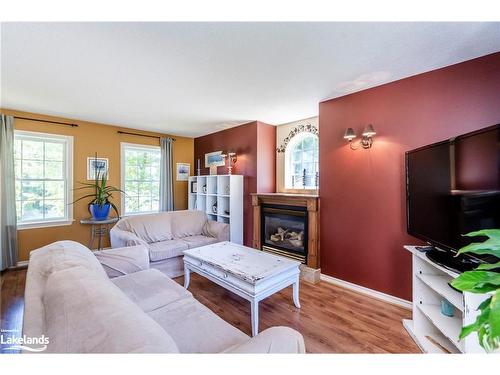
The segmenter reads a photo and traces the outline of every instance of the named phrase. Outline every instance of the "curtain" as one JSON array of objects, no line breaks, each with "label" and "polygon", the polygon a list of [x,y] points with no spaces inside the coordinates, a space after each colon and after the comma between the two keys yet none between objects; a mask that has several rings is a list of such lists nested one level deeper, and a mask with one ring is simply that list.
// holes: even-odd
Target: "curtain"
[{"label": "curtain", "polygon": [[160,138],[161,158],[160,183],[160,211],[171,211],[174,209],[173,200],[173,138]]},{"label": "curtain", "polygon": [[6,116],[2,114],[0,126],[0,250],[1,254],[0,261],[0,271],[16,265],[18,260],[16,215],[15,194],[14,155],[14,118],[11,116]]}]

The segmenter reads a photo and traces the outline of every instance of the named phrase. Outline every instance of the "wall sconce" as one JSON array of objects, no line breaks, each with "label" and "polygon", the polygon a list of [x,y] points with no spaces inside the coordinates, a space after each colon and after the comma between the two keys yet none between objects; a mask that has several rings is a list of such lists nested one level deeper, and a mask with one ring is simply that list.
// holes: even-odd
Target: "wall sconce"
[{"label": "wall sconce", "polygon": [[365,128],[362,134],[362,138],[357,146],[353,146],[352,140],[356,138],[356,134],[352,128],[347,128],[343,138],[347,140],[351,149],[355,150],[359,148],[359,143],[363,148],[367,149],[371,148],[373,143],[373,137],[376,133],[372,125],[370,124],[365,127]]}]

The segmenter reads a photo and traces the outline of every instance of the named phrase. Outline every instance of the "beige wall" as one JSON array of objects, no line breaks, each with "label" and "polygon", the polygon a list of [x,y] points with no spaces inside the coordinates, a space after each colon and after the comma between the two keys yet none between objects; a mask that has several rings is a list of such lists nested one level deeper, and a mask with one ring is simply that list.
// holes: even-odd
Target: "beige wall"
[{"label": "beige wall", "polygon": [[[119,130],[151,135],[166,135],[140,131],[108,125],[70,119],[23,112],[6,109],[0,111],[5,114],[26,117],[32,117],[46,120],[70,122],[80,125],[75,127],[17,119],[15,121],[15,129],[74,136],[74,167],[73,171],[74,179],[74,187],[80,186],[76,182],[81,181],[86,182],[86,160],[96,152],[101,157],[109,159],[109,184],[119,187],[121,179],[120,172],[120,142],[124,142],[148,145],[159,145],[159,140],[154,138],[117,134]],[[75,204],[73,215],[74,220],[73,225],[35,229],[18,230],[19,254],[19,261],[27,260],[30,251],[55,241],[69,239],[77,241],[87,245],[90,235],[90,227],[79,223],[80,219],[89,217],[86,199]],[[173,151],[174,163],[183,162],[191,164],[191,174],[194,170],[193,160],[194,150],[194,144],[192,138],[174,136],[176,140]],[[174,176],[174,205],[176,210],[187,208],[187,182],[176,181]],[[113,200],[117,207],[120,208],[120,196],[116,194]],[[74,194],[74,199],[85,194],[77,190]]]},{"label": "beige wall", "polygon": [[[277,192],[288,193],[298,193],[309,194],[318,192],[315,190],[293,189],[285,189],[285,154],[276,152],[276,186]],[[280,125],[276,126],[276,147],[280,147],[284,140],[295,127],[301,125],[305,125],[309,123],[314,126],[319,130],[319,121],[318,117],[309,118]]]}]

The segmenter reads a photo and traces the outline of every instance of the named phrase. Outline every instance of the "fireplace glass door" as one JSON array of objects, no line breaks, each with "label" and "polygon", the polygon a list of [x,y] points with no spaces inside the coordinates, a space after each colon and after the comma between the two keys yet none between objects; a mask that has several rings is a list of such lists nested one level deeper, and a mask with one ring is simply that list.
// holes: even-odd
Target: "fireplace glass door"
[{"label": "fireplace glass door", "polygon": [[295,258],[305,262],[307,255],[307,212],[303,207],[283,206],[276,206],[264,206],[262,209],[262,229],[261,233],[262,237],[262,246],[264,250]]}]

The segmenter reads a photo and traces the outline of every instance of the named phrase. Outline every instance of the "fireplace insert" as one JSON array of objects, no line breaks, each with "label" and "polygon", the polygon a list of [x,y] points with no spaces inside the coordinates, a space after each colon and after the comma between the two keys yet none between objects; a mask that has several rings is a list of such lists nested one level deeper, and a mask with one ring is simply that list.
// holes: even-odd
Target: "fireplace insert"
[{"label": "fireplace insert", "polygon": [[284,205],[276,205],[264,204],[261,209],[261,238],[262,250],[288,257],[301,261],[302,263],[306,263],[307,257],[307,245],[308,241],[307,228],[307,208],[303,207]]}]

